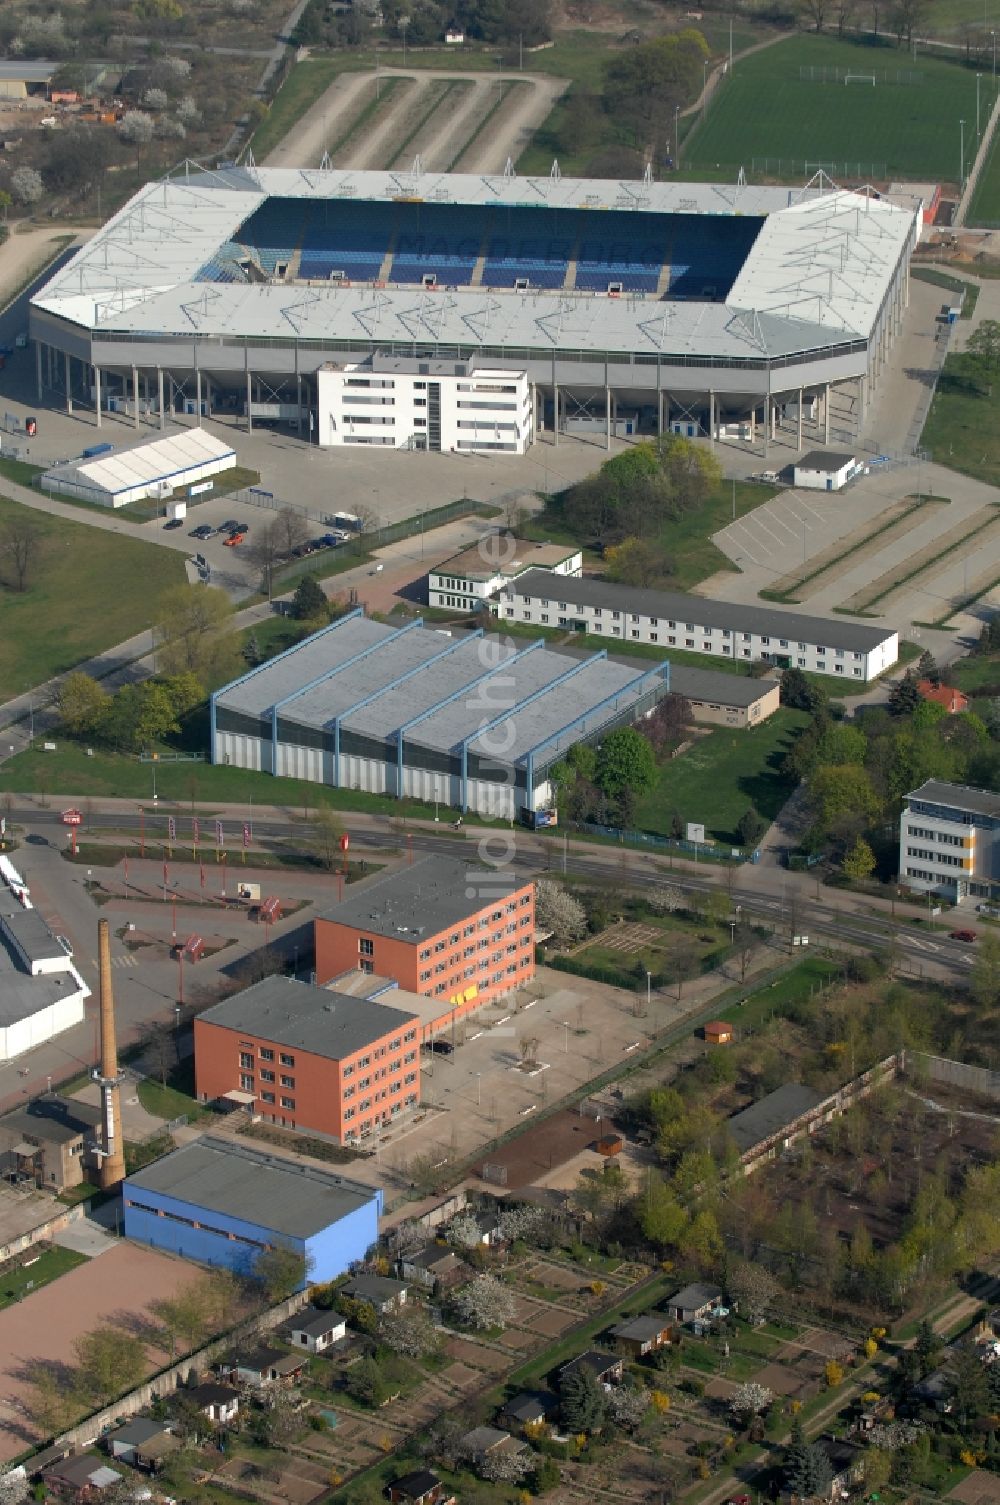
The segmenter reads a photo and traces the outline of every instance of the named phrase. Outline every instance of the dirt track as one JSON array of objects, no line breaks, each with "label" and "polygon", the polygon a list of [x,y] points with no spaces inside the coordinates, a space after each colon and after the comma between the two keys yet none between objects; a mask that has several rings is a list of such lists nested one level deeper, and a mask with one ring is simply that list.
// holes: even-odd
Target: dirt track
[{"label": "dirt track", "polygon": [[[403,117],[419,118],[421,101],[433,81],[459,81],[472,87],[468,92],[453,91],[432,114],[402,154],[407,160],[418,152],[426,169],[441,171],[451,168],[473,173],[502,171],[508,157],[516,159],[567,86],[565,79],[518,73],[515,80],[530,87],[511,91],[482,134],[466,151],[462,150],[496,102],[497,78],[455,71],[385,69],[380,76],[404,78],[408,83],[396,91],[388,115],[339,156],[342,167],[384,169],[387,155],[396,156]],[[372,73],[348,73],[339,76],[266,159],[267,166],[302,167],[317,166],[330,142],[342,138],[371,98]]]}]

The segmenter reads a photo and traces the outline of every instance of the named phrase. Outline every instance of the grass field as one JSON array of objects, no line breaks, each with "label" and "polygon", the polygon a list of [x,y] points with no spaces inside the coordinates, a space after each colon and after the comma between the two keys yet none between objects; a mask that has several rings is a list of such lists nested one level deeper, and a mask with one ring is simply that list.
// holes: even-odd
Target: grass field
[{"label": "grass field", "polygon": [[967,210],[966,224],[971,227],[993,228],[1000,225],[1000,132],[995,132],[985,161]]},{"label": "grass field", "polygon": [[708,836],[727,844],[738,845],[736,826],[748,807],[753,805],[764,818],[771,820],[788,797],[792,787],[778,769],[796,734],[809,722],[808,714],[782,708],[762,726],[747,730],[717,728],[697,740],[687,752],[661,766],[655,788],[639,802],[635,823],[642,829],[668,835],[675,810],[684,821],[704,822]]},{"label": "grass field", "polygon": [[[915,62],[893,46],[873,46],[869,40],[855,42],[802,34],[741,60],[710,104],[705,121],[695,126],[682,149],[684,173],[694,177],[704,169],[745,166],[749,174],[784,179],[801,177],[806,163],[812,171],[827,163],[841,175],[928,178],[949,182],[958,178],[959,118],[965,118],[968,162],[975,150],[976,72],[955,61],[920,56]],[[863,74],[909,68],[920,74],[920,82],[867,84],[815,83],[800,79],[801,66],[839,68]],[[987,118],[992,98],[989,79],[984,81],[982,120]]]},{"label": "grass field", "polygon": [[[661,583],[663,588],[687,590],[718,571],[738,572],[733,564],[712,542],[712,535],[731,522],[767,502],[776,493],[773,489],[757,484],[725,480],[704,505],[677,519],[664,521],[656,540],[665,557],[672,561],[673,571]],[[535,540],[582,545],[588,541],[562,521],[557,505],[527,522],[524,535]]]},{"label": "grass field", "polygon": [[[933,461],[991,484],[996,484],[1000,476],[1000,384],[994,384],[989,396],[973,396],[948,389],[946,382],[935,393],[920,442]],[[955,358],[948,356],[944,368],[945,378]]]},{"label": "grass field", "polygon": [[[0,701],[38,684],[155,623],[164,591],[186,581],[181,553],[39,512],[31,512],[41,539],[40,556],[24,593],[2,590],[4,632],[0,636]],[[27,513],[22,506],[0,495],[0,521]]]},{"label": "grass field", "polygon": [[86,1256],[71,1250],[54,1246],[33,1257],[30,1253],[25,1257],[34,1261],[11,1271],[0,1277],[0,1308],[21,1300],[24,1296],[86,1262]]}]

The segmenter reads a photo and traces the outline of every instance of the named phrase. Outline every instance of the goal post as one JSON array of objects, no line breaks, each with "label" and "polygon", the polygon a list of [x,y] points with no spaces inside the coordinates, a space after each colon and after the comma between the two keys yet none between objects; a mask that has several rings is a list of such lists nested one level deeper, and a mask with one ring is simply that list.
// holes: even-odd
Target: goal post
[{"label": "goal post", "polygon": [[844,78],[844,86],[854,83],[870,84],[873,88],[876,86],[876,74],[845,73]]}]

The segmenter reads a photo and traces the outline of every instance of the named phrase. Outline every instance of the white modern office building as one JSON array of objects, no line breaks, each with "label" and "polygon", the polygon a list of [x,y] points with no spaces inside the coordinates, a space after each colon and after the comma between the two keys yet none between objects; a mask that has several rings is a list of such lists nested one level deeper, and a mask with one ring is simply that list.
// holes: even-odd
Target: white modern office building
[{"label": "white modern office building", "polygon": [[900,822],[899,877],[909,887],[957,902],[970,897],[993,900],[1000,896],[1000,794],[931,779],[906,796]]},{"label": "white modern office building", "polygon": [[375,353],[367,361],[352,363],[325,363],[317,372],[319,445],[367,445],[448,452],[524,454],[533,437],[533,393],[525,372],[479,368],[471,361],[418,360]]},{"label": "white modern office building", "polygon": [[490,597],[509,581],[532,569],[545,569],[556,575],[579,576],[582,572],[582,551],[573,547],[520,540],[501,530],[483,534],[480,541],[428,571],[428,604],[433,607],[467,613],[478,611],[488,603]]},{"label": "white modern office building", "polygon": [[501,622],[529,623],[606,637],[611,643],[656,645],[668,652],[672,648],[745,662],[766,661],[782,668],[795,667],[852,681],[874,679],[898,660],[898,632],[837,618],[817,618],[775,608],[720,601],[675,592],[633,588],[590,578],[554,578],[546,571],[529,571],[502,588],[492,606]]},{"label": "white modern office building", "polygon": [[66,951],[36,910],[8,888],[0,888],[0,1062],[9,1061],[84,1021],[86,1000],[91,992]]}]

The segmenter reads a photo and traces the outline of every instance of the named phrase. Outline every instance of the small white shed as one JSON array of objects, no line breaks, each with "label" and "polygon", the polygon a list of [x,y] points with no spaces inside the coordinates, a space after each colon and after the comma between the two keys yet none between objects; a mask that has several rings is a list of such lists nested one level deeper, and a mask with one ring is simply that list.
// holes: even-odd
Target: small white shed
[{"label": "small white shed", "polygon": [[794,485],[801,488],[834,491],[840,490],[863,466],[856,456],[846,453],[823,451],[810,451],[794,463]]}]

